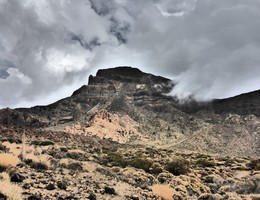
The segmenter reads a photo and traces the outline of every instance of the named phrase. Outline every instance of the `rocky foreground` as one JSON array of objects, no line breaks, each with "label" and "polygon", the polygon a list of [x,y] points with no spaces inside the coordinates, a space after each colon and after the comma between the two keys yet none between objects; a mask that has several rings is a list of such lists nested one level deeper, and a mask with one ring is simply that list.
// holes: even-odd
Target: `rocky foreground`
[{"label": "rocky foreground", "polygon": [[[2,143],[0,147],[1,155],[5,152],[10,156],[8,160],[0,160],[0,166],[2,178],[0,182],[8,182],[4,177],[4,173],[8,173],[11,179],[9,184],[10,190],[13,184],[20,186],[22,192],[9,191],[5,188],[0,188],[0,192],[3,198],[13,195],[13,199],[27,199],[141,199],[228,199],[260,199],[260,164],[259,160],[246,157],[225,157],[195,153],[186,154],[167,149],[153,148],[142,145],[119,144],[115,142],[82,136],[68,134],[61,132],[53,136],[53,133],[44,131],[36,133],[28,131],[22,139],[18,128],[9,127],[8,132],[5,127],[1,127]],[[12,155],[19,157],[18,163],[12,163]]]},{"label": "rocky foreground", "polygon": [[203,200],[240,199],[260,199],[260,118],[260,93],[257,91],[231,98],[209,102],[200,103],[190,99],[184,103],[169,95],[170,90],[174,90],[174,82],[166,78],[145,73],[137,69],[129,67],[120,67],[112,69],[99,70],[95,76],[90,76],[88,85],[83,86],[68,97],[48,106],[37,106],[32,108],[6,109],[0,110],[0,199],[121,199],[143,200],[148,199],[199,199]]}]

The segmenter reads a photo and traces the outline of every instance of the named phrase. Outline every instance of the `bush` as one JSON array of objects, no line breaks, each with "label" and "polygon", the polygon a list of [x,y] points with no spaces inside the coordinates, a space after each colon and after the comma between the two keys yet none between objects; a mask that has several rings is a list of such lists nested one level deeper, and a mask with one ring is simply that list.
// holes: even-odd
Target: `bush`
[{"label": "bush", "polygon": [[48,169],[48,165],[42,162],[33,161],[30,159],[26,159],[24,162],[30,166],[32,168],[40,170],[47,170]]},{"label": "bush", "polygon": [[0,156],[0,172],[2,172],[8,169],[9,168],[14,167],[20,162],[19,158],[11,154],[5,153],[1,153]]},{"label": "bush", "polygon": [[76,159],[80,159],[84,157],[85,152],[81,150],[76,150],[78,149],[74,150],[68,150],[67,155],[69,158]]},{"label": "bush", "polygon": [[41,154],[41,155],[36,156],[31,154],[29,154],[25,156],[24,162],[30,166],[32,168],[34,168],[40,170],[45,170],[49,169],[51,165],[50,161],[50,157],[46,155]]},{"label": "bush", "polygon": [[150,172],[150,170],[153,164],[153,162],[147,159],[139,158],[134,158],[129,160],[128,159],[127,164],[131,166],[139,169],[143,169],[146,172]]},{"label": "bush", "polygon": [[32,145],[45,146],[54,145],[55,143],[49,140],[34,140],[36,141],[32,141],[31,144]]},{"label": "bush", "polygon": [[233,159],[229,158],[227,158],[224,163],[225,166],[233,166],[231,165],[235,163],[235,161]]},{"label": "bush", "polygon": [[205,158],[200,158],[196,160],[196,165],[199,167],[211,167],[215,166],[215,162],[213,161],[211,161]]},{"label": "bush", "polygon": [[68,169],[72,170],[76,171],[74,170],[83,171],[83,167],[81,163],[79,162],[72,162],[68,164],[67,167]]},{"label": "bush", "polygon": [[116,152],[110,152],[110,154],[109,152],[105,158],[104,163],[104,164],[108,164],[108,163],[112,165],[112,166],[116,166],[125,167],[127,166],[127,162],[126,161],[120,153]]},{"label": "bush", "polygon": [[153,163],[150,169],[150,172],[153,174],[160,174],[163,170],[160,164],[158,163]]},{"label": "bush", "polygon": [[153,163],[152,161],[144,158],[137,158],[125,159],[120,153],[116,152],[111,152],[107,154],[103,161],[103,164],[108,165],[123,167],[130,166],[138,169],[142,169],[146,172],[151,173],[158,174],[163,171],[162,170],[161,166],[158,164]]},{"label": "bush", "polygon": [[21,144],[22,142],[22,140],[17,138],[13,138],[11,137],[9,138],[2,138],[1,140],[2,142],[6,142],[6,141],[10,143],[12,143]]},{"label": "bush", "polygon": [[189,161],[181,157],[174,157],[176,158],[172,158],[174,159],[166,165],[166,170],[173,174],[174,175],[178,176],[179,175],[188,173],[189,171],[190,166]]},{"label": "bush", "polygon": [[260,159],[254,159],[250,161],[247,165],[247,167],[248,167],[252,170],[260,170]]}]

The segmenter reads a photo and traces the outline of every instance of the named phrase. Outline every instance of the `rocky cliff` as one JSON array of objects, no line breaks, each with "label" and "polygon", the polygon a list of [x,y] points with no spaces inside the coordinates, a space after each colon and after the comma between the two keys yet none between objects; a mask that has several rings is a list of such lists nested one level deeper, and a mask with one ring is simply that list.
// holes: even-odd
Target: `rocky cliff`
[{"label": "rocky cliff", "polygon": [[[260,121],[258,117],[260,116],[260,95],[259,91],[254,92],[227,99],[215,100],[211,102],[203,103],[192,101],[184,104],[179,103],[177,98],[168,95],[169,91],[174,90],[174,82],[166,78],[142,72],[138,69],[130,67],[117,67],[115,68],[98,70],[96,76],[90,76],[88,85],[84,85],[73,93],[71,97],[66,98],[47,106],[38,106],[27,109],[21,108],[13,110],[5,109],[0,111],[0,123],[7,125],[16,125],[40,127],[44,127],[53,130],[63,131],[65,127],[70,127],[65,130],[72,130],[82,134],[97,135],[102,138],[109,138],[116,141],[123,141],[135,143],[141,143],[145,140],[149,145],[177,149],[184,151],[193,151],[234,155],[242,155],[260,156],[259,152],[260,148],[259,143]],[[93,119],[103,111],[108,112],[111,117],[96,118],[104,121],[93,123]],[[136,131],[136,134],[129,135],[130,126]],[[73,124],[80,124],[80,128],[75,129]],[[104,127],[101,129],[96,126],[94,132],[93,124]],[[130,119],[126,122],[118,120],[122,118]],[[108,137],[106,132],[112,132],[113,136]],[[111,123],[116,125],[113,128],[109,127]],[[127,140],[121,139],[127,136]]]}]

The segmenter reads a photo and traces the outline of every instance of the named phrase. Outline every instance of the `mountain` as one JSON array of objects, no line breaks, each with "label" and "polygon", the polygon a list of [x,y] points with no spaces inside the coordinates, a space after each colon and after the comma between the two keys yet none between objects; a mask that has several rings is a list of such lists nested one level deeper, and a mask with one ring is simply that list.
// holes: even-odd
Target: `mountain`
[{"label": "mountain", "polygon": [[[128,141],[136,143],[142,142],[142,138],[146,138],[148,145],[158,145],[164,147],[188,151],[193,151],[244,156],[259,156],[260,140],[258,134],[260,130],[259,120],[260,112],[260,91],[253,92],[226,99],[214,100],[212,102],[202,103],[192,101],[188,101],[184,104],[179,102],[177,98],[169,95],[170,91],[174,90],[174,82],[166,78],[142,72],[138,69],[130,67],[118,67],[114,68],[99,70],[95,76],[90,75],[88,85],[83,86],[77,90],[69,97],[47,106],[38,106],[30,108],[19,108],[14,110],[4,109],[0,112],[0,123],[4,124],[21,125],[36,127],[42,127],[62,131],[66,125],[71,126],[77,123],[81,125],[81,132],[87,131],[93,126],[99,126],[94,124],[90,121],[97,116],[102,115],[100,112],[105,112],[112,116],[116,115],[120,119],[126,116],[131,122],[139,134],[138,138],[134,135],[129,137]],[[113,137],[118,138],[113,140],[120,140],[118,130],[113,130]],[[124,122],[119,122],[118,129],[124,130]],[[105,133],[90,133],[102,137]]]},{"label": "mountain", "polygon": [[30,108],[4,109],[0,110],[0,132],[2,144],[0,142],[0,157],[2,151],[9,151],[21,158],[22,164],[16,166],[16,171],[26,175],[25,182],[20,183],[24,190],[23,198],[38,199],[58,199],[56,191],[60,191],[61,199],[115,199],[253,199],[259,198],[260,178],[260,136],[260,91],[248,93],[225,99],[213,100],[209,102],[200,102],[190,99],[184,102],[169,94],[175,87],[174,81],[163,77],[143,72],[136,68],[128,67],[117,67],[98,70],[95,76],[90,76],[87,84],[75,91],[71,96],[46,106],[37,106]]},{"label": "mountain", "polygon": [[235,113],[241,115],[250,115],[250,114],[260,117],[260,103],[259,105],[260,99],[260,90],[259,90],[252,92],[243,94],[230,98],[224,99],[214,100],[212,104],[216,113]]}]

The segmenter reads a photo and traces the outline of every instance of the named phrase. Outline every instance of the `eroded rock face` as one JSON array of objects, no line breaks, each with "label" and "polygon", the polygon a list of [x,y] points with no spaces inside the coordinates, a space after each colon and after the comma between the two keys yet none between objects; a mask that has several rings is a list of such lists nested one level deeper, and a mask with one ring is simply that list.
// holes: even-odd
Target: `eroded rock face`
[{"label": "eroded rock face", "polygon": [[[169,148],[192,151],[216,153],[245,156],[249,155],[254,156],[259,156],[260,144],[259,134],[260,128],[259,111],[260,103],[260,95],[259,91],[254,92],[227,99],[204,103],[193,101],[188,101],[184,104],[179,102],[177,98],[168,95],[169,91],[174,90],[174,82],[166,78],[142,72],[138,69],[130,67],[118,67],[114,68],[98,70],[97,74],[89,77],[89,83],[76,90],[71,96],[54,103],[47,106],[38,106],[28,109],[8,109],[0,110],[0,124],[9,125],[15,125],[31,127],[48,127],[53,131],[64,131],[68,133],[86,134],[90,136],[94,136],[122,143],[138,142],[143,143],[143,137],[150,145],[159,146],[165,145]],[[115,118],[109,119],[97,115],[103,111],[110,113]],[[127,124],[121,123],[122,119],[132,119],[126,120]],[[81,128],[75,128],[80,123]],[[93,116],[95,116],[96,121],[93,121]],[[134,128],[130,128],[135,124]]]},{"label": "eroded rock face", "polygon": [[5,109],[0,110],[0,124],[7,125],[7,126],[10,125],[25,126],[38,127],[46,126],[48,123],[42,119],[38,117],[28,113],[23,112],[19,112],[19,111],[7,108]]},{"label": "eroded rock face", "polygon": [[[173,85],[170,79],[145,73],[136,68],[126,67],[118,67],[109,69],[99,70],[95,76],[89,76],[89,84],[83,86],[74,92],[71,97],[66,98],[47,106],[38,106],[28,109],[17,109],[14,111],[10,109],[0,111],[0,123],[3,124],[9,123],[15,125],[23,125],[30,126],[34,123],[37,123],[37,126],[42,126],[43,124],[40,119],[43,118],[47,120],[50,125],[55,125],[78,120],[81,116],[86,114],[90,110],[97,105],[104,108],[112,104],[118,104],[117,100],[124,104],[135,97],[152,96],[159,96],[171,91]],[[122,106],[117,109],[124,109]],[[121,99],[121,97],[125,97],[125,99]]]}]

